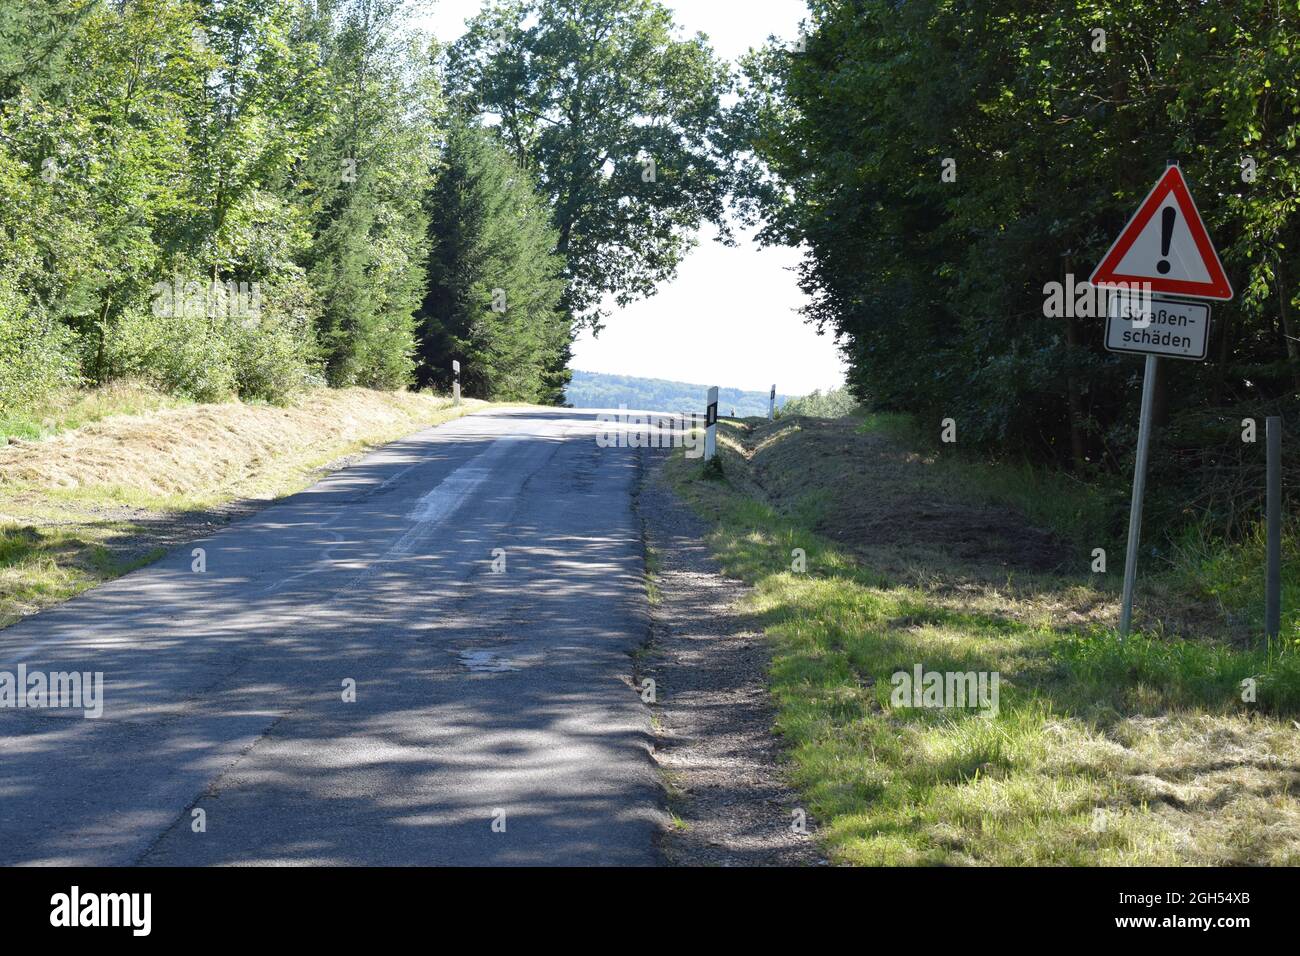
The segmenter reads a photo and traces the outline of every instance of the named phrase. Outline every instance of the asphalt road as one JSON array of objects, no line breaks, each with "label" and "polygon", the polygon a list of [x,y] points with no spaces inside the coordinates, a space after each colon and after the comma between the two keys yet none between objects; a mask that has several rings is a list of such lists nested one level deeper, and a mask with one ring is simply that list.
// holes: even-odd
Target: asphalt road
[{"label": "asphalt road", "polygon": [[[0,864],[201,865],[238,864],[653,864],[661,798],[650,760],[649,714],[630,684],[631,654],[646,638],[647,614],[640,533],[632,508],[639,452],[596,445],[594,411],[517,409],[475,414],[391,444],[300,493],[68,603],[0,632],[0,670],[103,672],[104,716],[87,720],[80,710],[0,708]],[[192,571],[195,547],[206,551],[206,573]],[[493,573],[494,549],[504,549],[505,571]],[[355,681],[355,702],[344,701],[346,681]]]}]

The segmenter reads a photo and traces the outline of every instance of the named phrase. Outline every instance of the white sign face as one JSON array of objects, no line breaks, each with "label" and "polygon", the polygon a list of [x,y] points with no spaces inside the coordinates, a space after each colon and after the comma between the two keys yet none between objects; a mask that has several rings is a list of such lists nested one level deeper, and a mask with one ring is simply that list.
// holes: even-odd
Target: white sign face
[{"label": "white sign face", "polygon": [[1232,288],[1192,197],[1187,183],[1177,165],[1170,165],[1161,177],[1091,275],[1090,283],[1095,286],[1118,286],[1145,285],[1151,292],[1190,298],[1229,300],[1233,298]]},{"label": "white sign face", "polygon": [[1195,240],[1189,220],[1181,211],[1175,195],[1171,192],[1167,195],[1116,265],[1115,272],[1122,274],[1203,284],[1211,282],[1211,276]]},{"label": "white sign face", "polygon": [[1115,294],[1110,296],[1105,345],[1109,351],[1155,355],[1200,361],[1205,359],[1208,347],[1210,319],[1210,309],[1207,304],[1170,300],[1152,296]]}]

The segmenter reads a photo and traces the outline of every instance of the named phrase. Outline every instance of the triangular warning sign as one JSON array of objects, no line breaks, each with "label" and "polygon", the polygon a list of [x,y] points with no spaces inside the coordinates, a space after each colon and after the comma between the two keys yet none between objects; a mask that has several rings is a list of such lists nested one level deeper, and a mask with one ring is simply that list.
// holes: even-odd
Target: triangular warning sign
[{"label": "triangular warning sign", "polygon": [[1232,289],[1179,168],[1171,165],[1153,188],[1092,274],[1089,282],[1095,286],[1148,284],[1152,292],[1218,300],[1233,299]]}]

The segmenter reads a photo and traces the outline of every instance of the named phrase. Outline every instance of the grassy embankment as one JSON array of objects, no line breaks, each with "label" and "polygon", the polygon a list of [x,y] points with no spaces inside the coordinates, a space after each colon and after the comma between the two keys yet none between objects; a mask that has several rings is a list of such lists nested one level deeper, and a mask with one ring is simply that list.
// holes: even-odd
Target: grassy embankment
[{"label": "grassy embankment", "polygon": [[0,421],[0,627],[154,560],[173,547],[253,505],[299,491],[319,478],[332,462],[484,406],[475,400],[455,409],[449,399],[424,394],[320,389],[304,394],[290,406],[186,403],[138,386],[122,385],[53,397],[41,408]]},{"label": "grassy embankment", "polygon": [[[699,464],[676,456],[668,465],[669,480],[695,508],[717,522],[710,541],[727,571],[755,584],[754,606],[774,646],[772,686],[796,781],[834,859],[855,864],[1300,864],[1300,649],[1297,610],[1300,568],[1289,562],[1284,640],[1267,647],[1258,637],[1261,547],[1257,541],[1227,552],[1182,547],[1175,564],[1142,582],[1140,632],[1124,643],[1115,634],[1124,542],[1106,530],[1101,503],[1070,479],[960,461],[921,451],[900,419],[877,416],[833,421],[802,419],[720,425],[723,480],[701,479]],[[891,676],[919,664],[927,671],[999,673],[999,711],[893,707]],[[1105,547],[1109,573],[1091,573],[1092,548]],[[806,550],[806,572],[791,570],[795,548]],[[1245,680],[1255,681],[1254,703],[1242,700]]]}]

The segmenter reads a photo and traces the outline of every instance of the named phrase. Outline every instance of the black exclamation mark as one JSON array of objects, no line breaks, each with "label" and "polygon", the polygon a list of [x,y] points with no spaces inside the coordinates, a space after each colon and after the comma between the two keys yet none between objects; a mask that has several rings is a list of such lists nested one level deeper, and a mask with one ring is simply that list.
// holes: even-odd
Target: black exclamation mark
[{"label": "black exclamation mark", "polygon": [[[1176,209],[1172,206],[1164,209],[1162,215],[1162,239],[1161,243],[1162,255],[1168,258],[1173,230],[1177,216]],[[1167,258],[1162,258],[1157,265],[1157,271],[1163,275],[1170,271],[1171,266]]]}]

